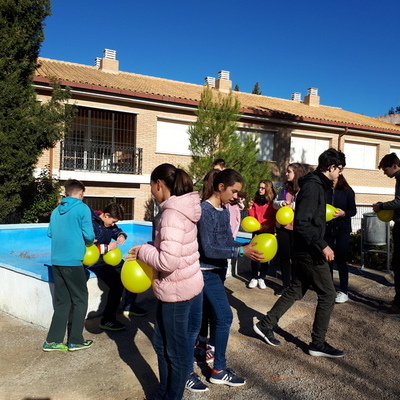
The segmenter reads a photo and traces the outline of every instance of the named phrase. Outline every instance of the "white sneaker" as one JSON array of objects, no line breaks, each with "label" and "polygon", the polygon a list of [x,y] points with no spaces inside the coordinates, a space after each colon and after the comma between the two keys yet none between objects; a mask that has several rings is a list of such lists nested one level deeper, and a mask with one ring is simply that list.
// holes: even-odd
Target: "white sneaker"
[{"label": "white sneaker", "polygon": [[348,295],[340,291],[338,291],[337,294],[335,301],[337,303],[344,303],[348,301],[349,299]]},{"label": "white sneaker", "polygon": [[257,279],[253,278],[248,285],[248,288],[252,288],[252,289],[256,287],[257,285]]},{"label": "white sneaker", "polygon": [[261,289],[266,289],[266,285],[264,279],[260,279],[262,278],[258,279],[258,287]]}]

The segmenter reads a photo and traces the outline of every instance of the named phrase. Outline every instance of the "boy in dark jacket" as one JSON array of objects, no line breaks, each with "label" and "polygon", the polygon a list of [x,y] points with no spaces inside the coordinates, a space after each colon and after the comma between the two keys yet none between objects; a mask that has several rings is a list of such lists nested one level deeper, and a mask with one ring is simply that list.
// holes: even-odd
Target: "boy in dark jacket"
[{"label": "boy in dark jacket", "polygon": [[334,307],[336,294],[328,262],[334,260],[334,253],[324,240],[326,220],[326,193],[332,190],[332,182],[340,173],[345,165],[345,159],[344,154],[334,149],[328,149],[319,156],[317,169],[299,179],[300,190],[297,196],[294,223],[294,247],[296,263],[296,276],[291,287],[283,294],[263,319],[254,325],[254,331],[264,339],[268,344],[276,346],[282,344],[275,338],[273,330],[279,320],[296,301],[304,297],[311,284],[318,295],[318,300],[312,332],[312,339],[308,351],[311,356],[338,357],[343,357],[344,353],[328,344],[324,339],[328,328],[330,317]]},{"label": "boy in dark jacket", "polygon": [[[120,275],[120,268],[122,267],[123,261],[115,267],[107,264],[101,258],[97,263],[89,267],[95,274],[105,282],[109,289],[107,299],[102,318],[100,323],[100,327],[105,330],[116,331],[122,330],[127,327],[116,319],[116,315],[121,299],[124,290]],[[95,234],[95,244],[100,248],[101,255],[117,248],[118,244],[123,245],[128,235],[115,224],[124,218],[123,208],[118,203],[111,203],[102,211],[92,211],[92,222]],[[136,295],[132,294],[133,298],[131,308],[138,307],[135,305]]]}]

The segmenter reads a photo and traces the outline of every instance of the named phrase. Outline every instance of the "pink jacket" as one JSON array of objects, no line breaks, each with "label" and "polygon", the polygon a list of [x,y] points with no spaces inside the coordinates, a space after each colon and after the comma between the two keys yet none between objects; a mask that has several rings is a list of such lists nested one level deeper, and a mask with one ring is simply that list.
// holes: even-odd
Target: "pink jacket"
[{"label": "pink jacket", "polygon": [[193,192],[180,196],[172,196],[160,205],[161,215],[155,230],[155,242],[142,245],[137,256],[154,269],[153,290],[156,298],[165,302],[174,302],[190,300],[201,292],[204,285],[202,273],[200,269],[197,236],[197,223],[201,215],[200,198],[198,192]]},{"label": "pink jacket", "polygon": [[235,239],[237,235],[240,227],[241,219],[241,210],[245,209],[244,208],[244,205],[242,201],[240,203],[233,205],[229,204],[228,202],[225,206],[228,210],[230,213],[230,222],[232,233]]}]

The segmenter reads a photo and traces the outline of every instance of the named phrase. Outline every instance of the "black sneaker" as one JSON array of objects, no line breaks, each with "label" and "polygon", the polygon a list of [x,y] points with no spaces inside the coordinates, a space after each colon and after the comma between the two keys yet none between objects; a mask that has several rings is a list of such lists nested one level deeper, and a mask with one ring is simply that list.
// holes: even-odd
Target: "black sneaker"
[{"label": "black sneaker", "polygon": [[209,388],[201,381],[199,377],[196,373],[192,372],[189,376],[187,381],[185,385],[185,388],[193,392],[204,392],[209,390]]},{"label": "black sneaker", "polygon": [[400,316],[400,306],[399,308],[396,304],[392,304],[390,308],[387,310],[387,314],[393,316]]},{"label": "black sneaker", "polygon": [[262,326],[260,322],[254,324],[253,328],[256,333],[260,336],[269,344],[273,346],[279,346],[282,344],[279,340],[275,338],[273,330]]},{"label": "black sneaker", "polygon": [[311,343],[309,346],[309,350],[308,351],[311,356],[315,356],[335,358],[343,357],[344,356],[344,352],[333,347],[326,342],[322,343],[324,344],[315,344]]},{"label": "black sneaker", "polygon": [[126,329],[126,325],[125,325],[120,322],[116,320],[114,321],[107,321],[109,322],[102,321],[100,324],[100,328],[104,330],[115,331],[120,331]]},{"label": "black sneaker", "polygon": [[288,287],[282,287],[282,288],[278,290],[275,292],[275,296],[280,297],[290,288]]},{"label": "black sneaker", "polygon": [[146,316],[147,312],[146,310],[136,305],[132,305],[129,310],[124,310],[123,313],[124,316],[135,316],[139,317]]}]

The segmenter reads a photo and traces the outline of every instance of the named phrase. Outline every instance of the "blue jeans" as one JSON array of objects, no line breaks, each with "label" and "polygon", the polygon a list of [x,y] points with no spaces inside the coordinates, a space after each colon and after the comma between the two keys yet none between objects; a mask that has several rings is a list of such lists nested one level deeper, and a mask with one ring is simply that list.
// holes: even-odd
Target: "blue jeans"
[{"label": "blue jeans", "polygon": [[[201,321],[202,293],[190,300],[171,303],[160,301],[157,302],[156,320],[153,337],[153,346],[157,354],[159,371],[160,385],[155,399],[172,400],[178,400],[182,398],[185,386],[188,376],[188,365],[193,363],[193,358],[195,342],[200,327]],[[192,312],[192,306],[194,310],[200,310]]]},{"label": "blue jeans", "polygon": [[215,323],[213,327],[215,331],[211,334],[215,339],[215,353],[214,368],[217,370],[222,370],[227,367],[225,354],[229,337],[229,333],[233,318],[233,314],[230,307],[223,282],[225,271],[216,269],[214,270],[203,270],[204,286],[203,293],[211,305]]}]

